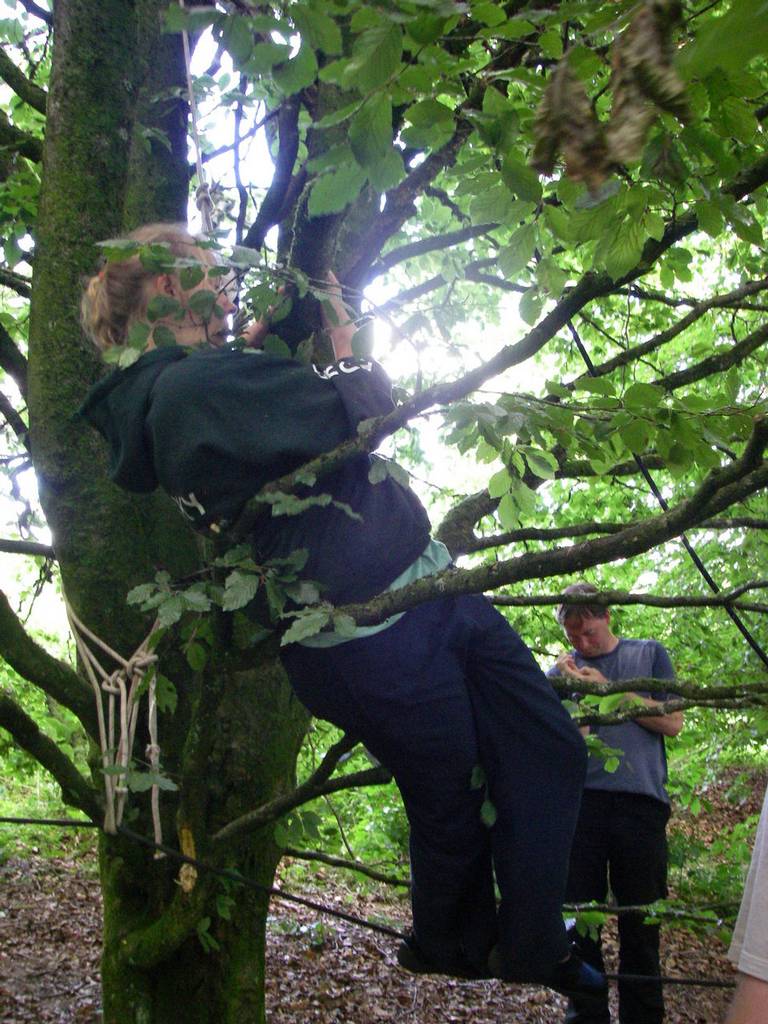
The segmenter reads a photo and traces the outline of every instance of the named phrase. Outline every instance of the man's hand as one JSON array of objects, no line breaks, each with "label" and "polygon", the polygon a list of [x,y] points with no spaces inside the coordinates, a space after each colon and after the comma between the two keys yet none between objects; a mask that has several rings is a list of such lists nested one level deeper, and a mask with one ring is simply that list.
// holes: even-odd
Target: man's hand
[{"label": "man's hand", "polygon": [[606,677],[598,670],[592,667],[586,666],[579,667],[571,654],[564,653],[557,660],[556,664],[561,673],[589,682],[596,683],[603,683],[608,681]]},{"label": "man's hand", "polygon": [[329,270],[327,274],[327,280],[329,286],[327,300],[332,307],[336,322],[332,322],[326,311],[325,307],[321,307],[324,327],[328,331],[336,360],[353,357],[352,340],[356,330],[356,326],[343,302],[341,285],[333,272]]}]

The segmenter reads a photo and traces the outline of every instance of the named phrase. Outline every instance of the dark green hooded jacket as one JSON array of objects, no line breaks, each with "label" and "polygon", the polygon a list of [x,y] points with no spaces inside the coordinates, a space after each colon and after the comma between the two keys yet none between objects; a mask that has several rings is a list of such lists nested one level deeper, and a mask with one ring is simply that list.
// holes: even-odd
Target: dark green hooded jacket
[{"label": "dark green hooded jacket", "polygon": [[[354,436],[359,422],[392,410],[391,388],[383,369],[373,362],[345,359],[322,370],[269,354],[229,350],[200,351],[172,346],[149,351],[128,369],[115,371],[91,389],[80,412],[105,438],[111,447],[110,477],[131,492],[150,492],[160,484],[196,526],[225,525],[236,518],[246,501],[266,484]],[[252,540],[257,561],[281,557],[303,547],[310,555],[301,576],[323,584],[323,597],[336,603],[363,600],[381,591],[421,554],[429,539],[429,520],[416,496],[389,476],[374,485],[368,479],[373,457],[359,455],[299,494],[331,494],[334,500],[350,507],[361,519],[353,519],[338,506],[314,507],[297,516],[273,516],[267,509],[256,525]]]}]

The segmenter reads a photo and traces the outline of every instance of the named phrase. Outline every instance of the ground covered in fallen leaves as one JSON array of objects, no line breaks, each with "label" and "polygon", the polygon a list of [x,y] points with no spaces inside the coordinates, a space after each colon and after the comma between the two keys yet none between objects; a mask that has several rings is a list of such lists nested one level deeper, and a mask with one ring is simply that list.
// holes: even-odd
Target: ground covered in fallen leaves
[{"label": "ground covered in fallen leaves", "polygon": [[[464,983],[443,978],[412,977],[395,965],[396,940],[290,903],[274,900],[268,928],[268,1024],[542,1024],[561,1021],[565,1001],[548,990],[489,982]],[[96,1024],[101,1020],[99,980],[100,910],[92,835],[71,835],[60,853],[53,857],[22,841],[14,846],[14,855],[0,867],[0,1020],[5,1024]],[[353,914],[404,929],[408,922],[407,900],[390,890],[361,893],[330,869],[320,869],[299,886],[302,895]],[[733,979],[723,943],[712,935],[698,936],[680,929],[663,929],[663,973],[674,976]],[[674,986],[667,988],[668,1024],[721,1024],[730,993],[720,989]],[[687,835],[716,837],[738,820],[759,811],[764,780],[756,779],[752,794],[737,809],[714,793],[712,809],[694,820],[680,815],[673,825]],[[277,884],[296,890],[296,873],[287,864]],[[615,954],[615,938],[610,927],[605,941],[610,961]]]}]

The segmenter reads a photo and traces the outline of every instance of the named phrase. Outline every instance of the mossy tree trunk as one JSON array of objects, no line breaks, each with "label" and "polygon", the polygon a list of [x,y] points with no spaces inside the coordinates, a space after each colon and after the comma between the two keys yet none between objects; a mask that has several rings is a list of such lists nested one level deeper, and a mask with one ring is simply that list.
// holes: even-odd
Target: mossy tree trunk
[{"label": "mossy tree trunk", "polygon": [[[184,83],[180,37],[162,34],[163,0],[59,0],[55,6],[54,51],[44,155],[44,180],[38,224],[30,334],[29,403],[34,463],[68,598],[85,623],[124,655],[133,651],[149,624],[126,606],[126,591],[162,568],[179,577],[201,566],[201,549],[169,501],[158,495],[135,499],[122,493],[107,481],[103,445],[73,415],[100,370],[97,358],[81,338],[77,310],[82,276],[92,272],[98,255],[94,243],[152,219],[185,220],[187,199],[186,105],[178,100],[155,103],[158,90]],[[260,891],[237,889],[202,874],[182,890],[177,862],[153,859],[152,852],[121,837],[102,837],[100,857],[104,896],[104,1019],[111,1024],[260,1022],[264,1019],[264,933],[268,897]],[[230,658],[226,623],[218,623],[205,670],[191,671],[176,639],[164,640],[161,671],[176,684],[179,707],[159,721],[163,769],[180,784],[179,794],[162,794],[165,842],[182,844],[202,859],[237,870],[268,888],[279,857],[269,826],[255,836],[216,845],[208,838],[227,822],[291,786],[299,743],[306,726],[306,714],[292,697],[273,649],[265,648],[247,670]],[[131,807],[139,812],[131,827],[150,835],[146,793],[130,797]],[[171,147],[156,143],[148,128],[164,131]]]}]

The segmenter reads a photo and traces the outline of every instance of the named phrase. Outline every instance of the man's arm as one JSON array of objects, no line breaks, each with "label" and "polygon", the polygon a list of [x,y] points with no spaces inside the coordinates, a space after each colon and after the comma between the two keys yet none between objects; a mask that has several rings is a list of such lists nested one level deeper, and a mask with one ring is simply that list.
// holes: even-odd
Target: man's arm
[{"label": "man's arm", "polygon": [[[658,733],[671,738],[677,736],[683,728],[683,711],[677,711],[669,714],[635,718],[636,722],[650,731]],[[657,642],[655,650],[652,672],[653,678],[674,681],[675,676],[674,669],[665,647]],[[632,693],[626,695],[650,707],[659,707],[663,702]]]},{"label": "man's arm", "polygon": [[[633,719],[634,722],[652,732],[659,733],[670,738],[678,735],[683,726],[683,711],[677,711],[666,715],[642,716]],[[597,669],[586,666],[578,668],[572,658],[565,656],[562,666],[559,659],[557,664],[570,675],[595,683],[608,682],[607,678]],[[659,644],[655,656],[652,674],[654,678],[674,680],[674,671],[665,648]],[[664,702],[639,695],[633,691],[625,693],[625,702],[635,704],[641,703],[650,708],[661,706]]]}]

